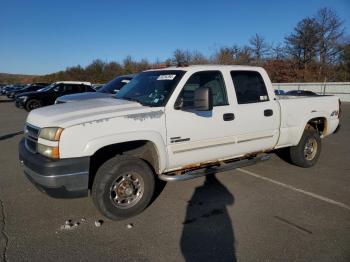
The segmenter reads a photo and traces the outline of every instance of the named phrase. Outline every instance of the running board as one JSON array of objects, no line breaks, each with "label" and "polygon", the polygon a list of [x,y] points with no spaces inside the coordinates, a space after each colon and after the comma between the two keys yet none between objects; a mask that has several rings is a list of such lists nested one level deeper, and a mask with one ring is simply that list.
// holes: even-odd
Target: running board
[{"label": "running board", "polygon": [[220,164],[220,166],[211,166],[194,170],[185,171],[183,174],[176,174],[176,172],[165,174],[163,174],[159,175],[159,179],[170,182],[173,181],[183,181],[192,179],[220,172],[222,172],[234,169],[248,166],[253,165],[260,162],[266,161],[270,159],[270,155],[263,155],[263,156],[238,160],[233,162],[225,163]]}]

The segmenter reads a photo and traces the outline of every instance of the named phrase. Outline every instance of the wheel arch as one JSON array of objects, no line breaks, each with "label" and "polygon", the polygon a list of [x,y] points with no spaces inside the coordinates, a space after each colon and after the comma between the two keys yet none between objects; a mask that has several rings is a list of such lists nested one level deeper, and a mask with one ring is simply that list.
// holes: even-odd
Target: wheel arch
[{"label": "wheel arch", "polygon": [[[100,147],[94,147],[93,153],[91,154],[90,161],[90,180],[89,184],[92,185],[94,178],[98,168],[106,161],[111,158],[117,155],[133,156],[141,159],[147,163],[153,170],[155,174],[159,174],[165,169],[166,163],[166,155],[165,146],[159,145],[160,141],[155,141],[151,139],[132,139],[134,140],[114,141],[109,141],[109,143],[99,143]],[[91,143],[90,148],[91,150]]]},{"label": "wheel arch", "polygon": [[299,130],[297,139],[294,144],[294,146],[298,144],[303,134],[305,129],[312,127],[316,130],[317,130],[320,135],[321,139],[322,138],[327,135],[327,131],[328,123],[327,114],[323,112],[316,112],[319,114],[315,114],[315,113],[305,117]]}]

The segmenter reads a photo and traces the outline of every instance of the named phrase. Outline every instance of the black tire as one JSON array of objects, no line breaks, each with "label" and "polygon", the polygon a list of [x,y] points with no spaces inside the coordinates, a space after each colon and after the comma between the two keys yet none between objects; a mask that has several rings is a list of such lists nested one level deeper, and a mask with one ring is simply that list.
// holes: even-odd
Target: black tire
[{"label": "black tire", "polygon": [[41,107],[41,101],[36,99],[31,99],[28,101],[27,102],[25,106],[25,108],[28,112],[37,108]]},{"label": "black tire", "polygon": [[[151,202],[155,188],[155,177],[151,168],[142,160],[138,158],[125,156],[117,156],[103,163],[98,170],[95,177],[92,188],[92,198],[95,205],[100,212],[109,219],[116,220],[122,220],[136,215],[142,212]],[[128,201],[132,201],[129,205]]]},{"label": "black tire", "polygon": [[321,140],[319,135],[316,130],[310,127],[305,129],[300,141],[297,146],[290,147],[290,159],[293,164],[301,167],[308,168],[313,166],[317,163],[319,156],[321,152]]}]

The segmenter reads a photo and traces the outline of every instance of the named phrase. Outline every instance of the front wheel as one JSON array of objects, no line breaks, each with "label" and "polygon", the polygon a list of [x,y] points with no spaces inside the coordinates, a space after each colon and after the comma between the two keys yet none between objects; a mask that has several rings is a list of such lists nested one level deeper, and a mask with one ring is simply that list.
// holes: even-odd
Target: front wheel
[{"label": "front wheel", "polygon": [[316,164],[320,154],[321,150],[321,140],[319,135],[316,130],[311,127],[305,129],[301,139],[298,144],[298,145],[290,148],[290,158],[293,164],[302,167],[306,168],[311,167]]},{"label": "front wheel", "polygon": [[41,107],[41,102],[39,100],[35,99],[32,99],[27,102],[25,107],[28,112],[37,108]]},{"label": "front wheel", "polygon": [[149,166],[142,160],[137,158],[131,157],[117,156],[105,162],[98,170],[92,188],[92,196],[94,204],[103,215],[113,220],[121,220],[138,214],[144,210],[149,204],[151,202],[155,187],[155,180],[153,172]]}]

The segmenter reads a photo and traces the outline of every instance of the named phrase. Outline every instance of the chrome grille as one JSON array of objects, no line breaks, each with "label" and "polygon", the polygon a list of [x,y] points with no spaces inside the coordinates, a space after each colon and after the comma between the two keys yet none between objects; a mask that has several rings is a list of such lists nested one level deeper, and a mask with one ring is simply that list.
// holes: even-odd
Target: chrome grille
[{"label": "chrome grille", "polygon": [[28,131],[25,133],[32,137],[36,139],[37,139],[39,135],[40,129],[31,125],[27,124],[26,125],[26,130]]},{"label": "chrome grille", "polygon": [[27,149],[32,152],[35,153],[37,152],[37,142],[40,131],[40,128],[27,124],[26,123],[25,130],[25,144]]}]

